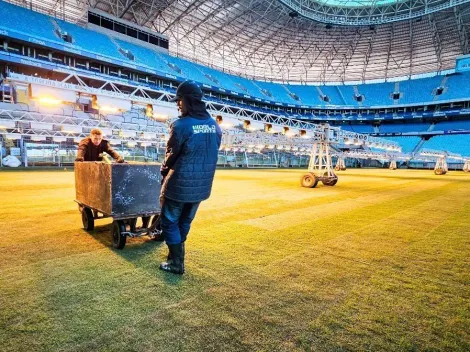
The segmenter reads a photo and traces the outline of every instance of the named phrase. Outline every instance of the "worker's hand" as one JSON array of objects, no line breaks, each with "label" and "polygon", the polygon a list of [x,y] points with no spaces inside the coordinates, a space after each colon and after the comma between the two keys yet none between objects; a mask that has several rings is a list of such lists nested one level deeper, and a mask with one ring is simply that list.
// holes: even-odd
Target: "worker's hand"
[{"label": "worker's hand", "polygon": [[126,163],[124,159],[122,158],[120,158],[116,160],[118,164],[119,163]]},{"label": "worker's hand", "polygon": [[84,158],[77,158],[76,157],[75,162],[83,162],[84,160]]}]

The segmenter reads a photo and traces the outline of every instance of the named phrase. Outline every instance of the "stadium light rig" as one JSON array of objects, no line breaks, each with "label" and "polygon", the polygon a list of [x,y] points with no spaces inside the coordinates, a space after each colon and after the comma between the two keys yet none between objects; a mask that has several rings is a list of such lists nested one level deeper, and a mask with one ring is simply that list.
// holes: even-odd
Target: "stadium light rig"
[{"label": "stadium light rig", "polygon": [[57,99],[49,97],[40,97],[38,100],[38,101],[41,105],[50,106],[56,106],[61,104],[62,102],[62,100]]},{"label": "stadium light rig", "polygon": [[447,153],[444,151],[436,150],[424,149],[418,154],[422,156],[434,157],[438,157],[438,158],[447,156]]},{"label": "stadium light rig", "polygon": [[119,109],[114,107],[108,106],[99,106],[99,110],[105,112],[113,113],[117,113],[119,110]]}]

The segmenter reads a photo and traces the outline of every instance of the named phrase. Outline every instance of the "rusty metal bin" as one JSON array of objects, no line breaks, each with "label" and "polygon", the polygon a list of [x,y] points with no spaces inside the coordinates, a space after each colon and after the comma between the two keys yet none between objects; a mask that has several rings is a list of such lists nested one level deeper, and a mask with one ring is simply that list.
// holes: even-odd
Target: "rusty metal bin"
[{"label": "rusty metal bin", "polygon": [[[82,214],[82,222],[86,230],[94,230],[94,220],[109,217],[113,217],[113,247],[118,248],[123,248],[127,237],[138,237],[146,235],[154,238],[156,234],[152,227],[157,221],[160,211],[160,200],[161,178],[160,169],[161,165],[156,163],[110,164],[99,162],[75,162],[75,177],[76,201]],[[143,227],[136,228],[137,217],[142,217]],[[150,225],[150,216],[154,216],[151,227]]]}]

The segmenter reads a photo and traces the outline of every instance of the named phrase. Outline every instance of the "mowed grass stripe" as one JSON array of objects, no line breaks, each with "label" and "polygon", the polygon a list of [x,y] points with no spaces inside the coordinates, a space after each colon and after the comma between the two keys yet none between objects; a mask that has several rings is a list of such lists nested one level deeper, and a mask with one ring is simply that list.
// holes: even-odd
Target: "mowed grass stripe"
[{"label": "mowed grass stripe", "polygon": [[[330,245],[334,248],[331,252],[338,256],[346,254],[351,250],[350,257],[357,261],[362,261],[366,263],[371,263],[366,256],[361,258],[358,253],[364,256],[370,251],[372,255],[379,255],[374,246],[379,246],[393,250],[396,243],[407,243],[401,234],[394,236],[395,230],[402,223],[406,224],[405,220],[401,219],[397,222],[393,221],[394,214],[406,214],[409,210],[412,214],[408,219],[415,222],[417,229],[422,228],[425,235],[428,228],[423,226],[428,221],[419,222],[415,217],[421,210],[414,212],[413,208],[425,202],[432,207],[432,202],[427,199],[438,197],[446,190],[441,188],[427,191],[405,199],[410,203],[400,202],[390,203],[386,202],[361,209],[352,209],[344,214],[332,215],[323,219],[313,219],[300,225],[292,225],[290,229],[272,233],[267,231],[261,231],[247,227],[240,229],[238,236],[230,225],[224,225],[223,238],[230,243],[229,251],[227,261],[231,262],[236,259],[237,253],[253,250],[260,253],[255,260],[267,259],[258,267],[263,268],[267,265],[276,265],[276,258],[289,259],[281,256],[283,252],[289,251],[294,255],[308,251],[314,246],[326,251]],[[209,236],[203,236],[207,239],[206,243],[216,244],[220,239]],[[362,241],[371,241],[372,247],[358,245]],[[435,221],[444,220],[447,215],[444,211],[439,213],[441,218]],[[373,210],[374,218],[370,220],[364,221]],[[240,259],[246,264],[252,257]],[[227,232],[232,228],[232,233]],[[263,244],[260,248],[259,243]],[[357,245],[353,240],[357,241]]]},{"label": "mowed grass stripe", "polygon": [[[396,252],[388,258],[393,261],[392,265],[384,266],[377,270],[367,283],[356,287],[354,295],[350,295],[346,301],[326,312],[312,322],[312,327],[318,332],[313,336],[330,348],[359,346],[363,349],[374,350],[381,349],[383,340],[376,336],[385,334],[390,342],[389,349],[400,350],[424,350],[428,345],[439,346],[444,350],[465,351],[470,349],[470,293],[468,289],[470,262],[468,258],[469,240],[460,230],[469,228],[469,217],[462,218],[463,214],[469,215],[470,203],[459,199],[457,212],[450,215],[445,220],[428,232],[424,239],[414,241],[406,248]],[[327,328],[338,325],[350,327],[351,333],[345,335],[344,330],[334,330]],[[397,332],[401,337],[398,346],[393,344]],[[311,341],[311,337],[304,336],[304,339]],[[443,233],[447,234],[442,238]]]},{"label": "mowed grass stripe", "polygon": [[438,187],[443,185],[443,183],[435,183],[433,184],[409,184],[402,187],[398,187],[392,190],[383,190],[378,194],[368,195],[342,201],[338,200],[332,202],[327,205],[314,203],[311,207],[299,209],[295,207],[291,210],[269,216],[247,220],[246,224],[273,231],[279,231],[290,227],[294,224],[298,225],[315,219],[319,219],[334,214],[339,215],[343,212],[375,204],[397,201],[401,198],[409,196],[426,190],[432,188]]}]

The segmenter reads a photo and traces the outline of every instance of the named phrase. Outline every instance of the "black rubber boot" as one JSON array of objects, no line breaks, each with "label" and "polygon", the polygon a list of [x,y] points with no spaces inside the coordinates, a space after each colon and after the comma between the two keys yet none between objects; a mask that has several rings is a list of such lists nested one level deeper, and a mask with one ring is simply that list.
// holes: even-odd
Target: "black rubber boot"
[{"label": "black rubber boot", "polygon": [[160,263],[160,269],[167,272],[175,273],[180,275],[184,273],[184,259],[183,242],[178,244],[168,244],[169,251],[169,255],[172,258],[166,262]]},{"label": "black rubber boot", "polygon": [[[182,242],[182,253],[183,265],[184,267],[185,251],[185,242]],[[172,258],[171,256],[171,252],[169,251],[167,258],[167,262],[170,262]]]}]

